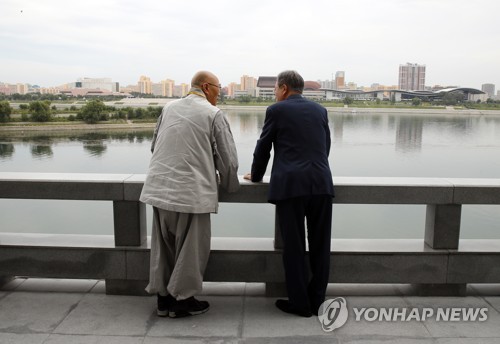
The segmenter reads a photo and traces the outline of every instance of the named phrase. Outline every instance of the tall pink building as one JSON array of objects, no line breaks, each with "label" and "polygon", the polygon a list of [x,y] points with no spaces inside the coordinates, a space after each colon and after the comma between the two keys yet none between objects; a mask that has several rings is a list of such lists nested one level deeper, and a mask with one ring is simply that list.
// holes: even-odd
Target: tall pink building
[{"label": "tall pink building", "polygon": [[425,90],[425,81],[426,65],[421,65],[408,63],[405,65],[400,65],[399,69],[398,88],[402,90],[414,91],[421,90]]}]

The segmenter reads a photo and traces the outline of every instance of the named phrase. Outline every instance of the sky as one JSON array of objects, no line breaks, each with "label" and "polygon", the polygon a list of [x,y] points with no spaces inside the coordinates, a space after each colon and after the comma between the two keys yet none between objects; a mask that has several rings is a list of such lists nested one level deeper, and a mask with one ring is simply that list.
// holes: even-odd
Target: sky
[{"label": "sky", "polygon": [[90,0],[0,0],[0,82],[35,84],[44,87],[58,86],[84,77],[95,78],[108,77],[124,86],[137,83],[141,74],[149,77],[154,82],[172,78],[177,84],[188,83],[197,70],[209,70],[216,74],[223,85],[240,81],[241,75],[260,76],[273,76],[286,69],[295,69],[307,80],[330,80],[336,71],[345,71],[346,82],[355,82],[359,87],[373,84],[398,85],[398,66],[409,62],[426,65],[426,85],[457,86],[479,88],[485,83],[494,83],[500,89],[500,26],[499,21],[500,1],[496,0],[324,0],[260,0],[248,1],[226,0],[189,1],[151,0],[132,1]]}]

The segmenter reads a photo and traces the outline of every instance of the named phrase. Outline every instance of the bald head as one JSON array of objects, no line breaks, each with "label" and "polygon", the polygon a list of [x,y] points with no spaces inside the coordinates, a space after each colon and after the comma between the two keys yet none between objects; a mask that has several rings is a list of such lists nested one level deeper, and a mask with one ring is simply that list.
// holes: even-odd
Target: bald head
[{"label": "bald head", "polygon": [[220,93],[220,89],[219,80],[213,73],[206,71],[198,71],[193,77],[191,83],[191,87],[197,88],[201,90],[205,96],[208,101],[214,106],[217,104],[217,100]]},{"label": "bald head", "polygon": [[191,87],[201,87],[202,84],[206,82],[210,82],[212,83],[216,82],[218,85],[218,78],[212,73],[208,71],[198,71],[193,77],[191,81]]}]

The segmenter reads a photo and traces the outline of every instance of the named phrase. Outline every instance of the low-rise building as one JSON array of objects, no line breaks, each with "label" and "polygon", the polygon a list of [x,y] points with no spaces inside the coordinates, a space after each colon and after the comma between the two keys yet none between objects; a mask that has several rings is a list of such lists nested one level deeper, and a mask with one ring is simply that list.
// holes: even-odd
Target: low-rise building
[{"label": "low-rise building", "polygon": [[258,78],[258,80],[256,90],[256,96],[258,97],[267,99],[275,97],[274,92],[275,85],[277,80],[277,76],[262,76]]}]

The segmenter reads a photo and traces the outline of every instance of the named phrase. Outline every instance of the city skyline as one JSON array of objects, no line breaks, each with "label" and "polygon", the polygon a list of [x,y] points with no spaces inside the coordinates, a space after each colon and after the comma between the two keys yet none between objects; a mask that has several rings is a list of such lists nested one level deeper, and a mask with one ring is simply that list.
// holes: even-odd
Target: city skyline
[{"label": "city skyline", "polygon": [[0,61],[0,82],[37,84],[44,87],[58,86],[81,77],[109,77],[123,85],[135,84],[140,75],[147,75],[153,80],[173,79],[178,83],[189,83],[193,72],[202,69],[210,70],[218,75],[223,86],[238,81],[243,73],[254,76],[275,75],[286,69],[297,69],[307,80],[329,80],[336,71],[346,71],[346,80],[365,87],[373,84],[398,85],[398,66],[407,62],[427,65],[426,85],[430,86],[438,84],[480,88],[484,83],[500,84],[500,48],[496,44],[500,31],[496,18],[500,3],[493,0],[464,1],[392,0],[343,2],[312,0],[306,4],[295,0],[266,2],[258,1],[249,5],[222,0],[208,3],[195,0],[187,6],[179,2],[88,1],[80,3],[51,0],[46,2],[3,0],[0,5],[0,38],[3,46]]},{"label": "city skyline", "polygon": [[[322,79],[312,80],[305,78],[306,81],[315,81],[319,83],[324,83],[331,84],[331,87],[326,87],[324,88],[341,89],[347,89],[354,85],[354,89],[371,88],[381,86],[392,87],[394,89],[409,89],[411,88],[399,87],[401,85],[385,85],[375,82],[369,85],[359,85],[354,81],[348,81],[346,84],[345,71],[337,71],[334,76],[332,72],[332,79],[320,80]],[[116,80],[112,82],[118,86],[116,92],[121,92],[122,89],[126,89],[132,87],[137,87],[137,92],[142,93],[155,93],[150,90],[146,91],[140,87],[144,77],[153,85],[172,84],[164,87],[174,88],[174,86],[179,87],[184,87],[190,84],[182,82],[175,84],[175,80],[170,79],[160,80],[152,80],[149,76],[141,75],[136,82],[129,85],[125,85]],[[21,83],[16,82],[7,84],[20,86],[24,88],[28,85],[33,86],[37,86],[43,89],[51,89],[55,90],[59,89],[63,90],[67,89],[74,88],[76,83],[72,82],[67,82],[60,85],[39,85],[36,83]],[[459,84],[455,85],[440,84],[428,85],[425,82],[425,75],[423,86],[427,89],[438,87],[457,87],[464,86]],[[223,88],[230,88],[236,86],[242,90],[247,90],[246,86],[241,87],[236,81],[230,81],[227,85],[221,84]],[[106,79],[111,83],[111,78],[100,76],[96,78],[82,77],[76,77],[77,83],[87,79],[95,80],[102,79]],[[259,75],[255,77],[245,74],[240,77],[240,81],[246,77],[255,79],[255,84],[259,77],[268,77],[263,75]],[[401,68],[411,65],[417,66],[418,64],[407,63],[406,65],[400,64],[399,69],[399,77],[401,77]],[[492,85],[495,90],[495,84],[488,83],[484,83],[476,89],[482,89],[486,85]],[[174,90],[170,90],[168,93],[172,94]],[[95,87],[95,89],[100,89],[100,87]],[[0,80],[0,85],[2,84],[2,80]],[[425,65],[423,67],[425,71]],[[422,90],[425,88],[419,88]]]},{"label": "city skyline", "polygon": [[[157,96],[174,97],[184,97],[188,92],[190,87],[188,83],[176,83],[173,79],[153,80],[147,76],[141,75],[136,83],[131,85],[123,85],[107,77],[92,78],[84,77],[78,78],[76,82],[71,82],[56,86],[43,87],[38,85],[17,83],[11,84],[0,82],[0,94],[12,94],[17,93],[24,94],[37,91],[43,94],[56,94],[61,93],[77,95],[84,95],[88,92],[97,92],[103,95],[120,94],[129,94],[135,92],[143,94],[153,94]],[[351,81],[345,83],[345,71],[337,71],[333,80],[311,80],[305,79],[305,91],[320,88],[326,90],[355,90],[367,92],[371,91],[388,90],[417,91],[434,91],[447,88],[462,87],[458,85],[434,85],[430,86],[425,84],[425,65],[407,63],[399,66],[399,85],[384,85],[377,83],[367,86],[360,86]],[[244,74],[240,78],[240,83],[234,82],[221,86],[226,91],[225,95],[230,97],[249,96],[258,97],[260,79],[276,79],[276,76],[260,76],[255,77]],[[481,89],[492,98],[499,97],[500,93],[495,94],[496,85],[487,83],[481,85]],[[409,86],[410,78],[414,88]],[[415,76],[415,70],[419,71]]]}]

